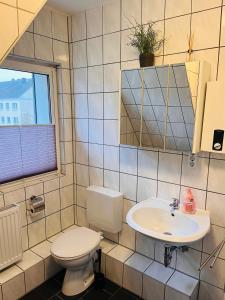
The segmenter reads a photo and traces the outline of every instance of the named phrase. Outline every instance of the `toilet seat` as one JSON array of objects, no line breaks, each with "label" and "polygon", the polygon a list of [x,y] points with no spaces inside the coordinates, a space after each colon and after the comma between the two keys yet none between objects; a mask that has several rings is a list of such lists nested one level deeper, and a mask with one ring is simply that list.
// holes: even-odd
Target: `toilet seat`
[{"label": "toilet seat", "polygon": [[54,257],[65,260],[77,259],[85,256],[89,254],[98,247],[101,240],[101,234],[94,231],[85,227],[79,227],[74,229],[73,229],[62,234],[53,244],[51,248],[51,252]]}]

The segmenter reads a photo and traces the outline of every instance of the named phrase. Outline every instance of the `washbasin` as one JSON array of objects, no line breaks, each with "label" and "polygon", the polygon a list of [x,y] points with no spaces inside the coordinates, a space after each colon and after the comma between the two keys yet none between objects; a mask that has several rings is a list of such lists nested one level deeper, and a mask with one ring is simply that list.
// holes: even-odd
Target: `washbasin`
[{"label": "washbasin", "polygon": [[175,210],[172,214],[169,205],[170,202],[166,200],[157,198],[152,198],[141,202],[132,207],[128,212],[126,219],[129,226],[141,233],[159,240],[176,245],[186,245],[197,241],[203,238],[210,230],[210,217],[208,211],[198,209],[195,214],[186,214],[181,211],[183,210]]}]

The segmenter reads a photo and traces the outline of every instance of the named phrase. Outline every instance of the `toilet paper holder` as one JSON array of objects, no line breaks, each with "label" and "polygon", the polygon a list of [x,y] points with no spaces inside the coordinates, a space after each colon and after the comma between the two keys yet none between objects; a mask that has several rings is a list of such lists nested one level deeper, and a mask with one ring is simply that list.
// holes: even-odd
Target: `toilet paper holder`
[{"label": "toilet paper holder", "polygon": [[30,212],[31,216],[35,216],[39,214],[45,210],[45,202],[43,198],[44,197],[38,196],[31,196],[30,199],[30,209],[28,211]]}]

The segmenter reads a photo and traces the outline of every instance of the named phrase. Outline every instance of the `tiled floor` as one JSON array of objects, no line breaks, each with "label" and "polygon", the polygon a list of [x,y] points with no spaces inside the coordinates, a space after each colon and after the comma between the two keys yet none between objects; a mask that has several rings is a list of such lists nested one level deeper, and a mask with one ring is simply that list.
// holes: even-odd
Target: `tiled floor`
[{"label": "tiled floor", "polygon": [[87,290],[83,293],[79,295],[70,297],[64,296],[61,292],[61,287],[64,275],[65,273],[61,272],[53,278],[49,280],[28,294],[19,300],[61,300],[65,299],[65,300],[69,299],[74,300],[114,300],[139,300],[142,299],[134,295],[128,291],[120,287],[108,280],[106,280],[106,284],[104,289],[98,289],[94,284]]}]

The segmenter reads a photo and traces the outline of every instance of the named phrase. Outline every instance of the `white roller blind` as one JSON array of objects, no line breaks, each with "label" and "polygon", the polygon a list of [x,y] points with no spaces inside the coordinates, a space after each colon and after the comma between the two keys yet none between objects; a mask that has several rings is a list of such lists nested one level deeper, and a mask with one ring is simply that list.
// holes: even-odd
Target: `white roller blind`
[{"label": "white roller blind", "polygon": [[33,125],[29,126],[0,126],[0,184],[12,181],[18,179],[53,171],[57,169],[56,146],[55,129],[55,125]]}]

